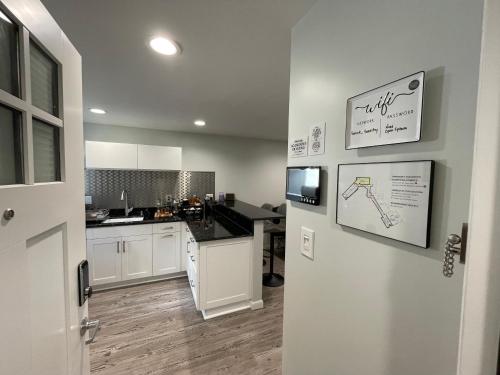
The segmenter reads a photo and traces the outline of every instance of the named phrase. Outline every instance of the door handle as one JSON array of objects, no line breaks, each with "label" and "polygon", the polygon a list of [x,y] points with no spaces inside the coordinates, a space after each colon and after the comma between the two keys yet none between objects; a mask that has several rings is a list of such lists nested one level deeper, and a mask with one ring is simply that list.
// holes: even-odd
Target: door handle
[{"label": "door handle", "polygon": [[87,345],[93,343],[97,334],[101,327],[100,326],[100,320],[89,320],[86,316],[81,322],[80,328],[80,332],[81,336],[84,336],[87,331],[89,331],[89,339],[85,340],[85,344]]},{"label": "door handle", "polygon": [[455,255],[459,255],[460,259],[460,263],[465,263],[466,247],[467,242],[468,224],[464,223],[462,227],[462,231],[461,236],[454,234],[449,235],[445,244],[445,248],[443,264],[443,276],[450,278],[454,273],[454,267]]}]

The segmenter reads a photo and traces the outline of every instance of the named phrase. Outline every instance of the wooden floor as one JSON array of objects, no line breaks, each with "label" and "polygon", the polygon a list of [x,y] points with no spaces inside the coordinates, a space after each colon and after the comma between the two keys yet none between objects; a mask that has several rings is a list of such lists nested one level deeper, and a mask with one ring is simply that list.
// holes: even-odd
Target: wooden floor
[{"label": "wooden floor", "polygon": [[[200,312],[196,312],[187,278],[177,279],[94,294],[90,302],[89,311],[91,319],[101,319],[102,327],[95,343],[91,345],[91,373],[96,375],[189,374],[198,375],[217,374],[281,374],[281,358],[283,303],[283,287],[275,288],[263,287],[264,309],[255,311],[245,311],[204,321]],[[283,274],[283,262],[277,258],[276,269]]]}]

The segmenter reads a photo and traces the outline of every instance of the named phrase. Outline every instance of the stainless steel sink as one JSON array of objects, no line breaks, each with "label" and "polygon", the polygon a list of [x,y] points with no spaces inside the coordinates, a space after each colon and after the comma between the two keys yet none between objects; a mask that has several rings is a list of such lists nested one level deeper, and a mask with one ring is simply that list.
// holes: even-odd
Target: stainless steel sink
[{"label": "stainless steel sink", "polygon": [[123,223],[140,222],[144,220],[144,218],[142,217],[127,217],[123,218],[113,218],[103,221],[103,224],[114,224]]}]

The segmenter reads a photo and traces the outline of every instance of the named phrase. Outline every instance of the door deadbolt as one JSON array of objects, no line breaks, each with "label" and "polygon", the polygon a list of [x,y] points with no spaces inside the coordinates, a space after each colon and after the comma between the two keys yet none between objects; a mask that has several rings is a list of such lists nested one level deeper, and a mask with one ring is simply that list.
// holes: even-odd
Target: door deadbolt
[{"label": "door deadbolt", "polygon": [[15,215],[15,211],[13,209],[9,208],[4,211],[3,216],[5,220],[11,220]]}]

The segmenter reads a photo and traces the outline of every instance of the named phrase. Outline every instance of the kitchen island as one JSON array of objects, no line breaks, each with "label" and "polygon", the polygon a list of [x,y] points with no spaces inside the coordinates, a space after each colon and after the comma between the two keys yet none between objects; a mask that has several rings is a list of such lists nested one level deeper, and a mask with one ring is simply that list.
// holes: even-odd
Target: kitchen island
[{"label": "kitchen island", "polygon": [[[205,319],[211,318],[248,308],[258,309],[263,307],[262,294],[263,225],[263,220],[284,218],[282,215],[239,201],[213,205],[200,220],[191,220],[187,218],[175,217],[160,219],[148,219],[130,224],[112,223],[114,224],[87,223],[87,249],[91,275],[91,283],[99,288],[106,288],[173,277],[188,276],[196,308],[201,311]],[[114,267],[106,267],[101,264],[106,258],[108,263],[113,263]]]}]

